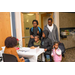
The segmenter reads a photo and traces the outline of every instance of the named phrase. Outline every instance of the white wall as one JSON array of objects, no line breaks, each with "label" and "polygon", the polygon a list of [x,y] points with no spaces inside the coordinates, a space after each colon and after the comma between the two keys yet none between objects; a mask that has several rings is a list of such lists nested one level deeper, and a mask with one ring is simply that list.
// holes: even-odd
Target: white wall
[{"label": "white wall", "polygon": [[10,21],[11,25],[10,23],[11,27],[11,34],[13,37],[13,33],[12,24],[12,20],[11,11],[10,14]]},{"label": "white wall", "polygon": [[60,41],[60,32],[59,21],[59,12],[54,12],[54,23],[57,27],[58,29],[59,39]]},{"label": "white wall", "polygon": [[16,29],[16,36],[20,41],[20,46],[22,46],[22,35],[21,22],[21,12],[15,12],[15,17]]}]

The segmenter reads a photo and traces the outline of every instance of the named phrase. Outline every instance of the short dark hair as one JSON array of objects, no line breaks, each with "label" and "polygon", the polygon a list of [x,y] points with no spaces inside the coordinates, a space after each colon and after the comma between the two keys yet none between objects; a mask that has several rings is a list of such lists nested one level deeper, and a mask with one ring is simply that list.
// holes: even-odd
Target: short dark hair
[{"label": "short dark hair", "polygon": [[52,23],[52,18],[49,18],[48,21],[51,20]]},{"label": "short dark hair", "polygon": [[55,41],[57,42],[54,42],[54,45],[57,44],[59,45],[59,42]]},{"label": "short dark hair", "polygon": [[17,44],[17,39],[14,37],[7,37],[5,40],[5,45],[7,48],[11,48],[16,46]]},{"label": "short dark hair", "polygon": [[40,38],[37,34],[35,37]]},{"label": "short dark hair", "polygon": [[33,20],[32,23],[33,25],[33,22],[36,22],[38,26],[38,21],[37,20]]}]

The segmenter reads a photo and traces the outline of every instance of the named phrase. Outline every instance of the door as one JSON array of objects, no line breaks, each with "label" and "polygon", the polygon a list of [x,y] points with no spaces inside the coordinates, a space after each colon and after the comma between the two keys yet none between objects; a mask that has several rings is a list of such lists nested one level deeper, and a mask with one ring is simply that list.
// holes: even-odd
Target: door
[{"label": "door", "polygon": [[23,47],[27,47],[28,45],[28,44],[30,37],[30,28],[32,28],[33,27],[32,22],[34,19],[37,19],[39,22],[38,18],[39,20],[38,13],[36,12],[31,12],[29,13],[21,13],[21,19],[22,31],[22,37]]},{"label": "door", "polygon": [[25,45],[27,48],[30,37],[30,28],[32,28],[33,27],[32,22],[35,18],[36,20],[36,15],[34,14],[28,14],[24,13],[23,15],[24,19],[24,34],[26,36],[22,38],[25,38]]},{"label": "door", "polygon": [[11,36],[11,27],[10,23],[11,25],[10,20],[10,12],[0,12],[0,49],[1,51],[1,47],[5,45],[4,40],[5,42],[5,39],[9,36]]},{"label": "door", "polygon": [[41,14],[41,23],[42,31],[44,28],[44,26],[48,24],[48,18],[52,18],[53,20],[53,12],[49,12]]},{"label": "door", "polygon": [[48,18],[50,18],[49,14],[48,16],[44,16],[43,19],[43,27],[48,24]]}]

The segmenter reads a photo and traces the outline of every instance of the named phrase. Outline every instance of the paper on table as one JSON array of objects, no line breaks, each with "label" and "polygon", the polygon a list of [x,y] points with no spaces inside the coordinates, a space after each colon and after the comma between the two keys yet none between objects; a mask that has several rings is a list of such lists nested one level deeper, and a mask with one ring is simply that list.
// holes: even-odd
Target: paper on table
[{"label": "paper on table", "polygon": [[19,53],[19,51],[24,52],[28,52],[30,50],[18,50]]},{"label": "paper on table", "polygon": [[27,47],[23,47],[18,50],[27,50],[31,49]]},{"label": "paper on table", "polygon": [[33,53],[37,53],[39,51],[39,47],[38,47],[34,49],[30,49],[29,53],[30,52]]},{"label": "paper on table", "polygon": [[30,51],[30,49],[28,48],[21,48],[17,51],[26,52]]},{"label": "paper on table", "polygon": [[36,53],[36,49],[30,49],[30,51],[28,52],[32,53]]},{"label": "paper on table", "polygon": [[39,50],[39,45],[36,49],[36,54]]}]

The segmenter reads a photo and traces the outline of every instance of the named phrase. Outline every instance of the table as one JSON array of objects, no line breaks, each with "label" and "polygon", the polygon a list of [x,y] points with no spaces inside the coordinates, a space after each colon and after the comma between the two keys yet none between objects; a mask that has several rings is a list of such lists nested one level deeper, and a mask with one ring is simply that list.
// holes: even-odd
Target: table
[{"label": "table", "polygon": [[22,57],[23,55],[23,57],[27,57],[30,61],[31,62],[37,62],[38,56],[42,54],[42,61],[45,61],[44,55],[44,51],[45,52],[43,48],[38,48],[38,47],[34,49],[30,49],[29,47],[23,47],[18,50],[17,51],[18,55]]},{"label": "table", "polygon": [[[42,61],[45,61],[44,55],[44,51],[45,52],[43,48],[38,48],[38,47],[34,49],[30,49],[29,47],[22,47],[18,50],[17,51],[18,55],[22,57],[27,57],[30,61],[31,62],[37,62],[38,56],[42,54]],[[1,48],[3,49],[0,51],[0,55],[1,57],[3,52],[4,53],[5,46]]]}]

